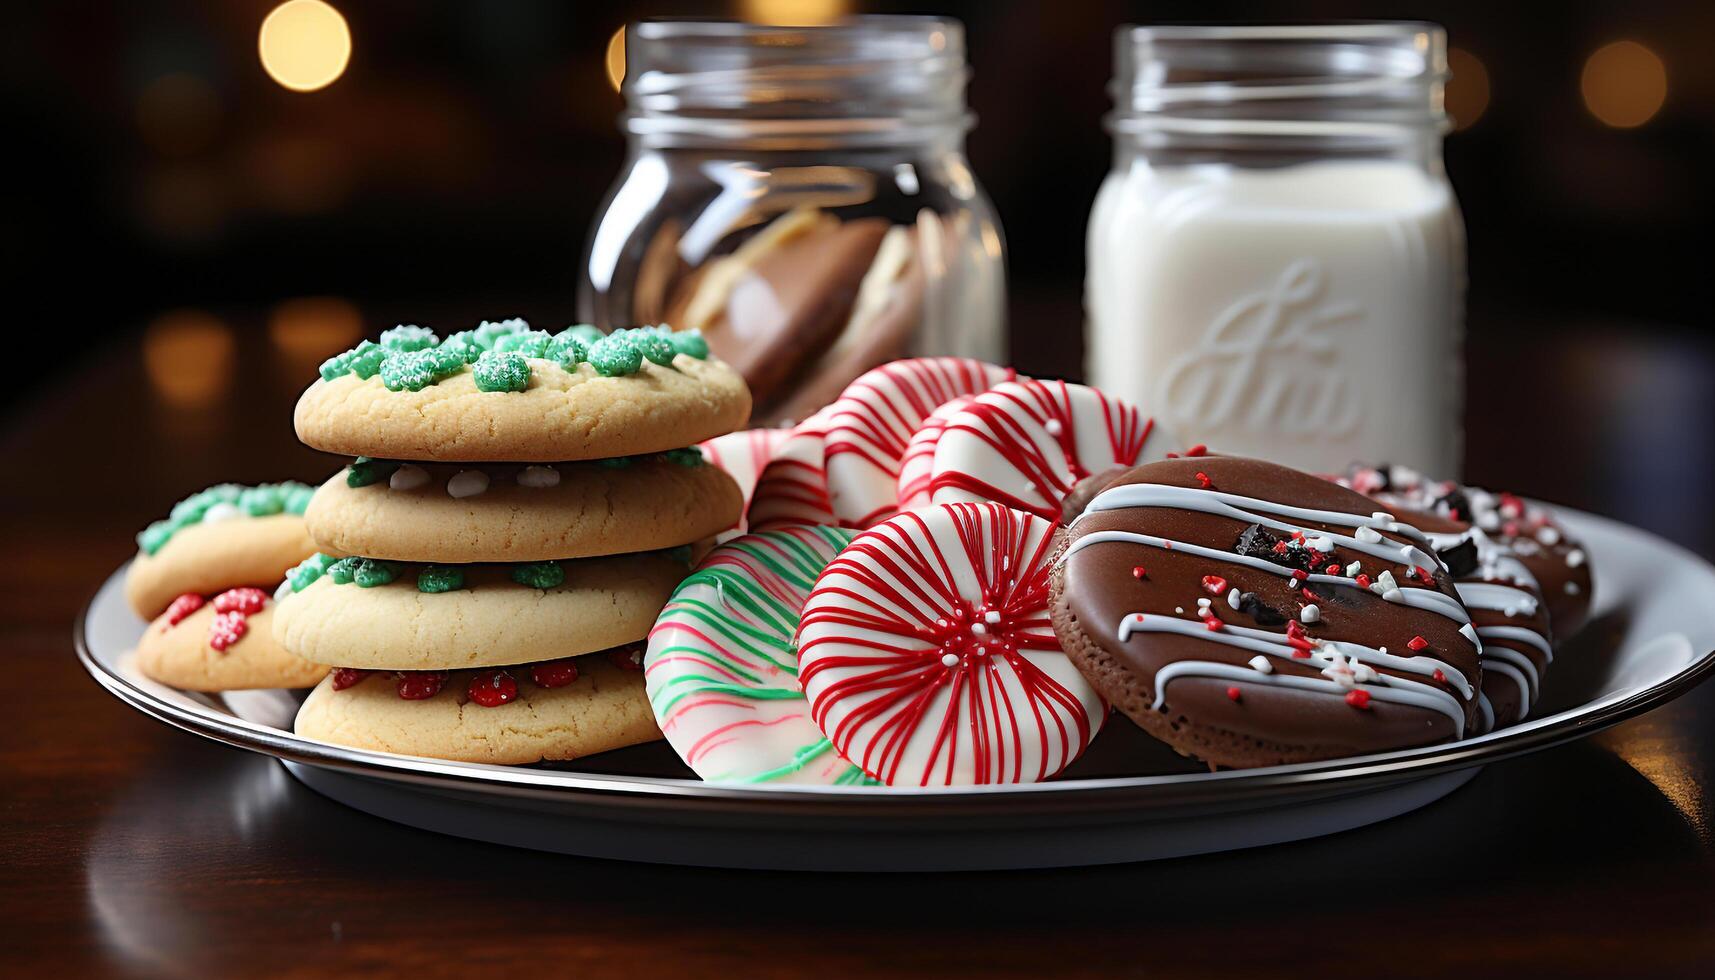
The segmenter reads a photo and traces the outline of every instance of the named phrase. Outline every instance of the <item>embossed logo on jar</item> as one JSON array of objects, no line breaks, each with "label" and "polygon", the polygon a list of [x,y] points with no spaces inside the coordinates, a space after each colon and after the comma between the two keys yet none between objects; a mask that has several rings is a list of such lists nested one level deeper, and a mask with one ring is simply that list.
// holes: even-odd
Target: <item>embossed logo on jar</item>
[{"label": "embossed logo on jar", "polygon": [[1331,438],[1352,434],[1359,420],[1358,399],[1343,371],[1341,335],[1363,319],[1356,304],[1329,301],[1325,296],[1327,278],[1319,262],[1302,259],[1292,262],[1269,288],[1240,298],[1220,313],[1197,347],[1178,356],[1163,375],[1162,404],[1168,416],[1191,427],[1243,426],[1246,430],[1293,437],[1316,436]]}]

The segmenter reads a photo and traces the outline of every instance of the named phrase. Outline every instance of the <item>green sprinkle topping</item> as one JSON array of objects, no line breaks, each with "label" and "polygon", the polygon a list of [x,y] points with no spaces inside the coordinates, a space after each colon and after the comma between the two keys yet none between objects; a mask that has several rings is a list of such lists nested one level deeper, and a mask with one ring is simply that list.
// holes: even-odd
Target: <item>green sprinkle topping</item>
[{"label": "green sprinkle topping", "polygon": [[399,352],[410,352],[419,351],[435,347],[439,342],[438,336],[429,329],[413,325],[399,325],[381,333],[379,340],[381,346],[389,350]]},{"label": "green sprinkle topping", "polygon": [[460,331],[450,336],[444,340],[438,349],[459,356],[464,364],[473,363],[480,355],[484,349],[478,341],[474,331]]},{"label": "green sprinkle topping", "polygon": [[165,545],[177,528],[170,520],[158,520],[148,525],[137,537],[137,541],[141,549],[145,554],[154,555],[161,547]]},{"label": "green sprinkle topping", "polygon": [[464,573],[456,567],[440,565],[429,565],[419,572],[417,579],[417,588],[420,593],[435,594],[464,589]]},{"label": "green sprinkle topping", "polygon": [[[466,365],[465,350],[444,346],[420,352],[435,372],[437,381],[460,371]],[[474,361],[475,357],[480,355],[480,350],[472,346],[471,350],[476,350],[476,355],[472,355],[470,359]]]},{"label": "green sprinkle topping", "polygon": [[[171,509],[168,518],[152,523],[136,536],[139,546],[145,554],[154,555],[180,529],[203,522],[213,516],[218,519],[267,516],[287,511],[297,514],[302,513],[314,491],[307,485],[293,481],[274,484],[263,484],[251,487],[228,483],[213,486],[178,501]],[[298,503],[298,509],[291,510],[293,503]]]},{"label": "green sprinkle topping", "polygon": [[672,345],[677,353],[684,354],[698,360],[705,360],[709,357],[710,349],[706,340],[702,335],[700,330],[692,329],[684,331],[668,331],[664,335]]},{"label": "green sprinkle topping", "polygon": [[364,487],[389,478],[401,465],[398,461],[378,460],[359,455],[347,469],[347,485],[354,488]]},{"label": "green sprinkle topping", "polygon": [[575,324],[568,327],[557,336],[569,336],[579,341],[586,349],[605,336],[602,331],[590,324]]},{"label": "green sprinkle topping", "polygon": [[243,490],[236,505],[248,516],[256,517],[278,514],[284,511],[284,494],[281,487],[273,485],[261,485]]},{"label": "green sprinkle topping", "polygon": [[387,349],[365,339],[353,351],[353,359],[350,364],[351,371],[365,381],[377,375],[388,354]]},{"label": "green sprinkle topping", "polygon": [[531,330],[500,337],[492,348],[498,352],[516,352],[526,357],[537,358],[545,358],[554,340],[553,336],[544,331]]},{"label": "green sprinkle topping", "polygon": [[587,348],[584,342],[567,330],[555,335],[545,356],[556,361],[561,367],[568,371],[574,371],[578,364],[587,358]]},{"label": "green sprinkle topping", "polygon": [[677,351],[671,341],[661,333],[653,329],[637,329],[626,332],[628,338],[644,357],[656,365],[670,366]]},{"label": "green sprinkle topping", "polygon": [[351,372],[351,363],[356,354],[355,350],[348,350],[327,359],[319,366],[319,375],[323,379],[330,382]]},{"label": "green sprinkle topping", "polygon": [[336,561],[327,568],[326,573],[335,584],[350,584],[354,582],[362,589],[385,585],[395,580],[400,570],[396,563],[361,557],[348,557]]},{"label": "green sprinkle topping", "polygon": [[548,589],[556,587],[564,581],[565,574],[563,569],[557,562],[547,561],[514,565],[510,573],[512,579],[519,584],[538,589]]},{"label": "green sprinkle topping", "polygon": [[614,469],[625,468],[631,466],[634,461],[632,457],[612,457],[598,459],[594,461],[598,466],[605,468]]},{"label": "green sprinkle topping", "polygon": [[288,571],[285,577],[293,592],[301,592],[325,574],[339,560],[324,553],[316,553]]},{"label": "green sprinkle topping", "polygon": [[687,467],[695,467],[705,465],[706,459],[701,449],[693,446],[689,447],[667,450],[662,454],[668,461]]},{"label": "green sprinkle topping", "polygon": [[602,376],[612,377],[634,374],[641,369],[643,354],[628,335],[617,332],[597,341],[590,346],[587,355],[589,361]]},{"label": "green sprinkle topping", "polygon": [[380,374],[383,383],[391,391],[418,391],[439,380],[435,367],[436,352],[422,350],[393,352],[382,364]]},{"label": "green sprinkle topping", "polygon": [[500,338],[513,334],[524,332],[529,329],[527,322],[520,318],[511,318],[498,322],[482,321],[475,330],[474,334],[476,343],[485,350],[492,350]]},{"label": "green sprinkle topping", "polygon": [[484,353],[475,364],[473,370],[476,388],[485,392],[508,392],[523,391],[528,385],[532,369],[523,355],[515,352],[502,352],[490,351]]}]

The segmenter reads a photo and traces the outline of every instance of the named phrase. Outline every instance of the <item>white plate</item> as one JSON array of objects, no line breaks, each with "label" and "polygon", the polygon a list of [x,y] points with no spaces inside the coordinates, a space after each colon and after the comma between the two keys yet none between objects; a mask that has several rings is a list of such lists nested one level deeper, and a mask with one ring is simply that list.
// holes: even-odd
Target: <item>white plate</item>
[{"label": "white plate", "polygon": [[102,586],[78,624],[76,640],[82,663],[107,690],[147,715],[216,740],[279,758],[297,779],[329,797],[391,820],[468,838],[588,856],[679,864],[754,868],[913,871],[1044,867],[1127,862],[1255,846],[1337,832],[1404,813],[1440,798],[1472,778],[1483,764],[1580,738],[1677,697],[1715,670],[1715,568],[1684,550],[1632,527],[1582,513],[1561,511],[1569,530],[1585,540],[1597,581],[1592,624],[1558,651],[1535,718],[1502,731],[1452,744],[1319,763],[1222,772],[1199,771],[1120,719],[1062,779],[1030,786],[914,789],[798,786],[722,786],[698,782],[662,742],[556,766],[510,767],[460,763],[356,750],[298,737],[289,730],[299,698],[285,691],[249,691],[209,697],[169,689],[137,675],[129,653],[144,629],[122,599],[122,568]]}]

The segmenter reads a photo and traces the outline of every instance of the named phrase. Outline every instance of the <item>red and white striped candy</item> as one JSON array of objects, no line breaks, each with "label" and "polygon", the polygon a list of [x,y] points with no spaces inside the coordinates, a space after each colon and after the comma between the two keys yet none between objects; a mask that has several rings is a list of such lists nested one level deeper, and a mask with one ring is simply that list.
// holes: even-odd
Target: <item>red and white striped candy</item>
[{"label": "red and white striped candy", "polygon": [[930,492],[933,459],[940,436],[950,419],[971,404],[975,396],[967,395],[952,400],[935,409],[912,436],[901,459],[897,488],[897,504],[901,511],[927,506],[931,503]]},{"label": "red and white striped candy", "polygon": [[801,524],[837,525],[827,489],[825,462],[826,435],[829,415],[839,403],[835,402],[796,425],[774,450],[759,476],[745,515],[749,531],[768,530]]},{"label": "red and white striped candy", "polygon": [[[697,444],[710,464],[719,468],[731,476],[740,489],[747,510],[762,472],[774,453],[789,437],[791,430],[786,428],[757,428],[725,434]],[[717,535],[717,542],[724,542],[741,535],[748,527],[745,515],[742,511],[738,522],[731,528]]]},{"label": "red and white striped candy", "polygon": [[831,506],[838,523],[847,527],[869,527],[898,513],[897,487],[901,461],[911,437],[935,409],[957,397],[979,393],[1015,376],[1013,370],[970,358],[938,357],[897,360],[870,370],[852,382],[830,408],[825,443],[825,471]]},{"label": "red and white striped candy", "polygon": [[1053,776],[1082,753],[1104,720],[1108,707],[1063,653],[1050,623],[1048,597],[1054,523],[995,504],[938,505],[903,513],[859,535],[827,566],[805,604],[798,633],[799,677],[810,703],[812,719],[844,757],[889,785],[1029,783]]},{"label": "red and white striped candy", "polygon": [[1164,457],[1174,443],[1172,437],[1130,403],[1090,387],[1058,381],[1018,380],[1000,384],[973,399],[964,411],[949,418],[936,441],[928,490],[934,503],[993,500],[1053,521],[1058,519],[1063,499],[1077,482],[1087,476]]}]

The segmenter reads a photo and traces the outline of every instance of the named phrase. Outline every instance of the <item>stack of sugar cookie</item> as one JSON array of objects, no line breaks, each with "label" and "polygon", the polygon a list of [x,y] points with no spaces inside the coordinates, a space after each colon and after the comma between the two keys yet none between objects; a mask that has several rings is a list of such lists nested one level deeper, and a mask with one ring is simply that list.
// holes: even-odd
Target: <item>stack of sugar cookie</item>
[{"label": "stack of sugar cookie", "polygon": [[139,552],[128,569],[125,585],[127,599],[139,616],[151,621],[137,647],[137,669],[152,680],[182,689],[209,692],[262,688],[291,688],[311,686],[327,674],[327,667],[299,659],[280,648],[271,635],[272,592],[287,570],[315,552],[302,518],[313,489],[301,483],[252,485],[222,484],[192,495],[175,505],[167,518],[154,522],[138,536]]},{"label": "stack of sugar cookie", "polygon": [[737,523],[742,509],[741,491],[693,445],[742,426],[751,398],[738,374],[712,357],[698,335],[643,328],[604,335],[586,326],[549,334],[512,319],[441,338],[420,327],[399,327],[330,360],[296,406],[296,431],[306,445],[357,458],[316,491],[304,519],[319,552],[290,571],[273,624],[284,649],[334,670],[306,699],[295,722],[298,734],[354,747],[465,761],[511,764],[575,758],[660,737],[644,693],[640,643],[687,569],[692,546]]}]

